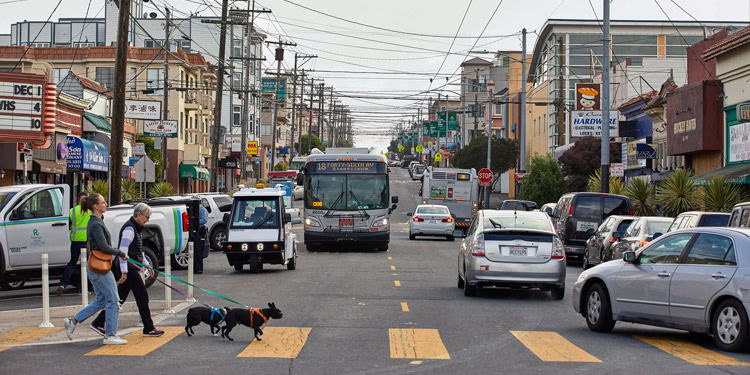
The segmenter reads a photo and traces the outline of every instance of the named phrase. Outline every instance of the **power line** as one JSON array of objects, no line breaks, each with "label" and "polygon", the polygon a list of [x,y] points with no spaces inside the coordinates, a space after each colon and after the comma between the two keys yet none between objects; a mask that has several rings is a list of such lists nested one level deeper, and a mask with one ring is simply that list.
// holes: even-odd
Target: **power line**
[{"label": "power line", "polygon": [[451,50],[454,44],[462,26],[465,20],[472,3],[473,3],[473,0],[470,0],[454,37],[452,40],[447,52],[440,65],[440,66],[434,76],[433,79],[437,78],[437,76],[440,72],[444,64],[451,52]]},{"label": "power line", "polygon": [[[62,2],[62,0],[59,0],[57,4],[53,10],[48,17],[44,24],[40,29],[39,31],[30,44],[33,45],[48,23]],[[11,70],[15,70],[18,65],[22,60],[25,56],[29,49],[24,49],[24,52],[17,62],[15,63],[13,69]]]}]

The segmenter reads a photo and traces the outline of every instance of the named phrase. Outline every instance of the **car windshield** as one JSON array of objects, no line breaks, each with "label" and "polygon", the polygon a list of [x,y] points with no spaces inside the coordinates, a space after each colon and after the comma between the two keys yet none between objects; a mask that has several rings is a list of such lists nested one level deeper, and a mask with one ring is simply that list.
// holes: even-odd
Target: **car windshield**
[{"label": "car windshield", "polygon": [[2,210],[16,193],[14,192],[2,192],[4,193],[0,193],[0,210]]},{"label": "car windshield", "polygon": [[346,209],[350,210],[365,209],[384,209],[388,207],[388,201],[389,197],[387,175],[310,175],[308,181],[311,188],[306,190],[305,204],[307,208],[320,209]]},{"label": "car windshield", "polygon": [[418,214],[425,214],[444,215],[448,215],[449,213],[448,209],[444,207],[420,207],[416,210]]},{"label": "car windshield", "polygon": [[663,222],[661,222],[649,221],[647,225],[648,229],[648,234],[662,233],[662,234],[666,233],[672,223],[671,221]]},{"label": "car windshield", "polygon": [[248,198],[250,199],[235,198],[235,204],[233,216],[231,224],[231,228],[252,229],[274,229],[279,228],[278,199],[274,198]]},{"label": "car windshield", "polygon": [[725,227],[728,225],[730,216],[728,215],[705,215],[704,218],[703,226],[712,227]]},{"label": "car windshield", "polygon": [[505,229],[533,229],[538,230],[553,231],[551,223],[549,219],[525,217],[490,217],[485,219],[484,226],[488,228]]}]

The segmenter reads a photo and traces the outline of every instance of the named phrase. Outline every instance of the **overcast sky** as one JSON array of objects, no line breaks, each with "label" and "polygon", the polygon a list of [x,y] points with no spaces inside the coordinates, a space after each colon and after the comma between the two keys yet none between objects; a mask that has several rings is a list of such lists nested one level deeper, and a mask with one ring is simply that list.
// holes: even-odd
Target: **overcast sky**
[{"label": "overcast sky", "polygon": [[[320,56],[304,65],[343,96],[340,100],[351,108],[359,136],[355,139],[357,146],[372,146],[385,149],[393,133],[389,130],[403,118],[411,119],[418,106],[426,107],[424,91],[445,85],[447,76],[452,84],[458,77],[460,63],[465,60],[467,50],[521,50],[520,30],[525,27],[529,32],[527,46],[528,51],[533,50],[536,34],[548,18],[591,19],[602,16],[602,0],[586,0],[384,0],[374,1],[350,0],[258,0],[256,6],[272,9],[273,13],[260,15],[258,25],[274,40],[281,38],[298,43],[294,51]],[[611,19],[634,19],[667,20],[657,4],[661,5],[672,20],[691,20],[691,15],[702,21],[750,21],[750,0],[611,0]],[[59,0],[0,0],[0,33],[9,33],[11,23],[26,20],[45,21]],[[153,0],[146,4],[146,11],[153,11],[154,5],[164,8],[167,3],[175,8],[176,17],[184,17],[191,12],[206,16],[220,15],[221,0]],[[52,17],[53,21],[63,17],[84,17],[89,0],[64,0]],[[103,0],[91,0],[89,17],[104,17]],[[396,31],[387,31],[352,23],[326,16],[315,11],[363,24]],[[293,66],[293,53],[286,53],[285,67]],[[273,54],[267,49],[265,66],[270,67]],[[229,1],[232,5],[246,10],[246,3]],[[407,96],[414,100],[393,100],[386,97]],[[454,83],[445,89],[460,92],[460,87]],[[454,38],[465,13],[465,19],[455,42]],[[436,97],[441,91],[436,90],[429,95]],[[395,71],[413,74],[391,74]],[[456,97],[457,93],[441,92]],[[445,58],[449,49],[454,53]]]}]

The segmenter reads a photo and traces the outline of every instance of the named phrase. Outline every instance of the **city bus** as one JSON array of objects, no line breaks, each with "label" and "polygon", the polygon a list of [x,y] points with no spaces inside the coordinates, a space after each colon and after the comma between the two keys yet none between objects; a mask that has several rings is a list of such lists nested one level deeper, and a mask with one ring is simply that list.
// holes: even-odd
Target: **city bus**
[{"label": "city bus", "polygon": [[456,230],[461,230],[465,233],[477,211],[479,202],[479,180],[475,169],[466,169],[444,168],[427,167],[424,173],[420,193],[422,204],[429,204],[444,205],[448,207],[451,213],[455,215]]},{"label": "city bus", "polygon": [[390,213],[395,210],[398,197],[390,197],[388,167],[384,156],[371,154],[314,154],[307,157],[307,162],[298,176],[297,183],[304,185],[304,241],[308,250],[326,249],[327,251],[346,245],[355,245],[359,248],[374,248],[381,251],[387,250],[390,239]]}]

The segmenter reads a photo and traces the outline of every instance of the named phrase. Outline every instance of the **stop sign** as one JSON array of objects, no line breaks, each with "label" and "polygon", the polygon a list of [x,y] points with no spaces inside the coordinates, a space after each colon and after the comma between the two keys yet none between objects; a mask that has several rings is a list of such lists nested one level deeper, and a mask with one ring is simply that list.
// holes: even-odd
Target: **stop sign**
[{"label": "stop sign", "polygon": [[481,185],[486,186],[489,184],[493,177],[493,175],[492,171],[486,168],[484,168],[479,171],[478,176],[479,179],[481,183]]}]

